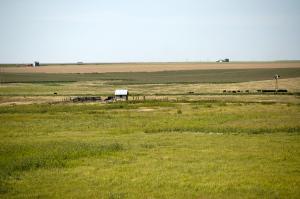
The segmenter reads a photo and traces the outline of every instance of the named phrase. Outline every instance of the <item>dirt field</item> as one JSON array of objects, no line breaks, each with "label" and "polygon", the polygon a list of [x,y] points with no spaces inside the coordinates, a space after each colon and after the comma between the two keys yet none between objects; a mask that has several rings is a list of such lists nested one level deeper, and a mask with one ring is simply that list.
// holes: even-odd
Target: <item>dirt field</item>
[{"label": "dirt field", "polygon": [[238,62],[232,63],[140,63],[112,64],[82,65],[54,65],[35,67],[37,68],[29,67],[0,67],[0,72],[11,73],[97,73],[120,72],[144,72],[167,71],[189,70],[226,69],[240,69],[263,68],[300,68],[300,62]]}]

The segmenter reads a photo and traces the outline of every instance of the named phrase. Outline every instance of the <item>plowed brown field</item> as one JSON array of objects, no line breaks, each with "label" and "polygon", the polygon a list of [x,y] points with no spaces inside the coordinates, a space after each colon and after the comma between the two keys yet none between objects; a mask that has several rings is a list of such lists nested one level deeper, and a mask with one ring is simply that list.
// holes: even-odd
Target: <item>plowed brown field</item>
[{"label": "plowed brown field", "polygon": [[1,72],[10,73],[96,73],[119,72],[144,72],[167,71],[192,70],[219,69],[241,69],[264,68],[300,68],[300,62],[238,62],[234,63],[235,62],[231,63],[142,63],[110,64],[102,64],[68,65],[54,65],[35,67],[4,67],[0,68]]}]

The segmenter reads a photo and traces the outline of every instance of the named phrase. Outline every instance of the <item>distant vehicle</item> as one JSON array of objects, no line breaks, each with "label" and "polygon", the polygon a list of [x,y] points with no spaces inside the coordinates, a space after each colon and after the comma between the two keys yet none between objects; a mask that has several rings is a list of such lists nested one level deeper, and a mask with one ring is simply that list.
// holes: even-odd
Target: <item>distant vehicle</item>
[{"label": "distant vehicle", "polygon": [[37,61],[36,60],[33,64],[33,67],[40,66],[40,63]]},{"label": "distant vehicle", "polygon": [[227,58],[223,59],[222,59],[215,61],[218,62],[229,62],[229,59]]}]

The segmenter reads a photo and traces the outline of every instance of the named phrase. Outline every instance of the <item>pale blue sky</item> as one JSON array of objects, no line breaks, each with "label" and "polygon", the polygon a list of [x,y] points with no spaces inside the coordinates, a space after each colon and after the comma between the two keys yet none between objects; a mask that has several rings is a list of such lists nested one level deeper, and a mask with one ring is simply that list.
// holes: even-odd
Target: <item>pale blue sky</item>
[{"label": "pale blue sky", "polygon": [[294,0],[160,0],[0,0],[0,63],[31,62],[35,60],[42,62],[125,62],[148,61],[210,61],[227,57],[233,60],[267,60],[300,59],[300,0]]}]

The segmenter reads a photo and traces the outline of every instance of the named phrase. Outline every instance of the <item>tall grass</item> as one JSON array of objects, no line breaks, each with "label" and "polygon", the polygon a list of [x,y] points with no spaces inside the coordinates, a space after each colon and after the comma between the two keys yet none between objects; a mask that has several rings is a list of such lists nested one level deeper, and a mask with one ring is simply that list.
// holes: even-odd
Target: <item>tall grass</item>
[{"label": "tall grass", "polygon": [[1,156],[0,161],[1,167],[1,176],[9,175],[17,171],[23,171],[41,168],[53,168],[66,167],[69,160],[73,160],[86,157],[95,157],[120,151],[125,148],[119,143],[105,144],[78,142],[62,141],[64,142],[53,141],[44,143],[24,144],[2,144],[0,154]]},{"label": "tall grass", "polygon": [[53,192],[59,193],[61,197],[95,197],[164,198],[198,198],[202,196],[211,197],[254,198],[261,197],[270,198],[279,196],[296,197],[299,192],[297,188],[297,168],[299,160],[300,105],[248,103],[229,103],[218,101],[207,101],[186,103],[147,101],[143,102],[123,102],[112,104],[73,104],[0,106],[0,196],[9,197],[24,197],[34,193],[37,198],[39,193],[45,193],[49,197],[54,197]]},{"label": "tall grass", "polygon": [[164,127],[160,128],[154,127],[148,128],[143,131],[146,133],[168,133],[172,132],[177,133],[191,132],[198,133],[213,133],[234,134],[240,133],[249,134],[256,134],[275,133],[280,133],[278,132],[285,133],[293,133],[300,134],[300,128],[299,126],[295,127],[288,127],[268,128],[251,128],[231,127],[220,128],[202,127],[191,127],[187,126],[185,127]]}]

